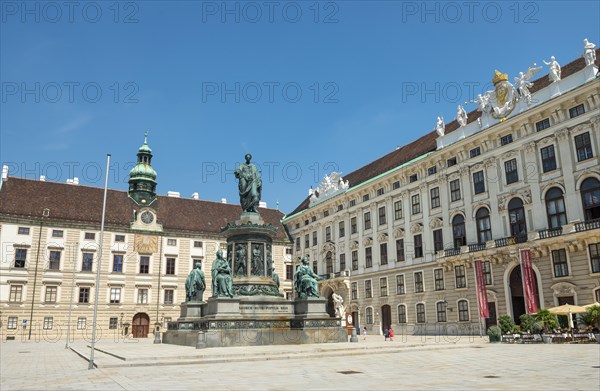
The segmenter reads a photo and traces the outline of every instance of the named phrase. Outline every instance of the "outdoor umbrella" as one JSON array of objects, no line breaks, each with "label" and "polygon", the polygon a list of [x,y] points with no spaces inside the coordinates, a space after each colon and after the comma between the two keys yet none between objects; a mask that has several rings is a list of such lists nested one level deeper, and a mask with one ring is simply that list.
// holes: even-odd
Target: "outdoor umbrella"
[{"label": "outdoor umbrella", "polygon": [[549,308],[548,311],[553,314],[560,315],[568,315],[571,313],[575,314],[578,313],[584,313],[586,312],[586,308],[569,304],[565,304],[557,307]]},{"label": "outdoor umbrella", "polygon": [[600,302],[596,302],[583,306],[583,308],[588,309],[595,306],[600,306]]}]

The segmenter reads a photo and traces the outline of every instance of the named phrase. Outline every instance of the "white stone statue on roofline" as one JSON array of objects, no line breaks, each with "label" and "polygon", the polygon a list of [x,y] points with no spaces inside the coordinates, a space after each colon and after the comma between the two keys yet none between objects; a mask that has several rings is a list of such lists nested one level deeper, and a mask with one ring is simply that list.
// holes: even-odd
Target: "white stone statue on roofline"
[{"label": "white stone statue on roofline", "polygon": [[530,81],[535,74],[541,71],[542,67],[536,67],[535,63],[527,69],[526,73],[520,72],[518,77],[514,78],[517,88],[521,97],[525,99],[528,105],[531,105],[532,101],[531,94],[529,90],[534,84]]},{"label": "white stone statue on roofline", "polygon": [[596,60],[596,45],[588,41],[587,37],[585,40],[584,38],[584,52],[583,56],[585,60],[586,64],[586,66],[594,65]]},{"label": "white stone statue on roofline", "polygon": [[465,110],[462,106],[463,105],[458,105],[457,114],[457,115],[456,119],[460,126],[461,127],[463,127],[467,125],[467,114]]},{"label": "white stone statue on roofline", "polygon": [[344,191],[349,188],[349,180],[344,181],[339,172],[333,172],[329,175],[325,175],[318,187],[314,190],[310,196],[310,205],[323,201],[329,198],[334,195]]},{"label": "white stone statue on roofline", "polygon": [[444,136],[445,134],[445,125],[443,117],[438,116],[437,119],[437,121],[434,129],[440,137]]},{"label": "white stone statue on roofline", "polygon": [[553,83],[561,80],[561,66],[556,60],[554,56],[551,56],[549,63],[544,60],[543,59],[544,64],[548,66],[549,68],[549,77],[551,82]]}]

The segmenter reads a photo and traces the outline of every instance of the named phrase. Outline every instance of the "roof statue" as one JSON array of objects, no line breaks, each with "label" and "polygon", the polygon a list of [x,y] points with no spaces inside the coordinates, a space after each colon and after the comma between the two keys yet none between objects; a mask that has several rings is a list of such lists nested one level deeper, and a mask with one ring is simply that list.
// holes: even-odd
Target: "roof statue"
[{"label": "roof statue", "polygon": [[596,55],[595,48],[596,50],[596,45],[588,41],[587,37],[585,40],[584,38],[584,52],[583,56],[585,60],[586,64],[586,66],[594,65],[594,64],[596,60]]},{"label": "roof statue", "polygon": [[561,80],[561,68],[559,64],[556,60],[554,56],[551,56],[549,63],[544,60],[543,59],[544,64],[548,66],[549,68],[549,75],[548,75],[551,82],[556,82]]},{"label": "roof statue", "polygon": [[445,135],[445,125],[443,117],[438,116],[437,119],[437,121],[434,129],[440,137]]},{"label": "roof statue", "polygon": [[462,106],[463,105],[458,105],[457,114],[457,115],[456,119],[460,126],[461,127],[463,127],[467,125],[467,114],[465,110]]},{"label": "roof statue", "polygon": [[519,77],[515,77],[514,79],[520,96],[524,98],[529,106],[532,102],[531,94],[529,90],[534,84],[530,81],[535,74],[541,71],[542,67],[536,67],[535,62],[527,69],[526,73],[520,72]]},{"label": "roof statue", "polygon": [[334,196],[344,191],[349,188],[349,184],[348,180],[344,181],[340,173],[336,172],[333,172],[329,175],[325,175],[318,187],[313,191],[310,197],[310,201],[311,205],[321,202]]}]

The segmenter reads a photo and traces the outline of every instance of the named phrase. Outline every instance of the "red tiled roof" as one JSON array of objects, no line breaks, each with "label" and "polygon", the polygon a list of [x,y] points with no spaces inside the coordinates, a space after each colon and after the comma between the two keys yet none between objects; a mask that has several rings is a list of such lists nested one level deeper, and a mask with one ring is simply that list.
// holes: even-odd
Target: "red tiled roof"
[{"label": "red tiled roof", "polygon": [[[424,154],[436,150],[437,146],[436,142],[437,134],[433,131],[410,143],[389,153],[378,159],[344,176],[344,180],[348,180],[350,187],[356,186],[383,173],[401,165]],[[584,68],[585,66],[585,60],[581,57],[562,67],[561,68],[561,77],[565,78]],[[549,85],[549,76],[545,75],[533,81],[534,85],[530,90],[533,93]],[[309,204],[309,197],[307,197],[288,215],[290,216],[300,212],[308,208]],[[456,130],[460,127],[457,121],[454,120],[445,125],[445,133],[447,134]],[[478,110],[474,110],[468,113],[467,118],[468,123],[475,121],[482,115]],[[600,67],[600,47],[596,51],[596,65]]]},{"label": "red tiled roof", "polygon": [[[70,222],[100,225],[103,197],[103,188],[9,177],[0,190],[0,216],[10,216],[37,219],[41,219],[44,209],[49,209],[48,221],[58,224],[62,222]],[[157,219],[165,231],[181,231],[210,234],[220,234],[220,228],[238,219],[242,208],[238,205],[200,200],[161,196],[151,205],[157,211]],[[107,227],[129,228],[133,218],[133,211],[141,209],[129,197],[126,191],[109,190],[107,194],[107,203],[105,223]],[[284,227],[280,222],[284,214],[278,210],[261,208],[259,213],[266,222],[278,227],[277,240],[288,240]]]}]

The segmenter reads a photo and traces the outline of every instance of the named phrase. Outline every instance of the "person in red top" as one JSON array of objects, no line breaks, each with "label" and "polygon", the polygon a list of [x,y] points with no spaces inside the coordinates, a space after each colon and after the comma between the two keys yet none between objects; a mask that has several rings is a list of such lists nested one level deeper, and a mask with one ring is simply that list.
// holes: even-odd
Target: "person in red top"
[{"label": "person in red top", "polygon": [[388,333],[389,331],[389,335],[390,341],[393,341],[394,333],[393,329],[390,326]]}]

